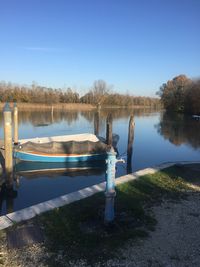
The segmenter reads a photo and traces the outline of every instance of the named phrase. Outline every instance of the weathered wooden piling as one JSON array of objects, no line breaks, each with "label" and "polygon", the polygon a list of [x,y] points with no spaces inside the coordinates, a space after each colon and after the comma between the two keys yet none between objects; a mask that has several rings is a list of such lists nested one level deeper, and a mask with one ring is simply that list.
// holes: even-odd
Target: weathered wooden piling
[{"label": "weathered wooden piling", "polygon": [[113,119],[112,118],[112,114],[109,114],[106,121],[106,141],[107,145],[110,145],[111,147],[112,143],[112,123]]},{"label": "weathered wooden piling", "polygon": [[97,107],[98,112],[100,112],[101,108],[101,104],[99,103],[98,102]]},{"label": "weathered wooden piling", "polygon": [[99,135],[99,131],[100,117],[100,113],[99,109],[96,113],[95,111],[94,118],[94,133],[97,137]]},{"label": "weathered wooden piling", "polygon": [[13,115],[14,127],[14,145],[18,145],[19,141],[18,143],[18,108],[16,103],[14,103]]},{"label": "weathered wooden piling", "polygon": [[129,122],[128,137],[127,154],[127,173],[131,173],[132,171],[132,155],[133,147],[134,133],[134,129],[135,125],[134,120],[134,116],[132,115],[131,114]]},{"label": "weathered wooden piling", "polygon": [[3,204],[4,203],[6,203],[5,207],[6,209],[6,213],[10,213],[13,212],[14,204],[14,200],[17,196],[17,192],[18,191],[14,190],[13,185],[8,186],[5,182],[1,187],[1,191],[0,206],[0,210],[2,210]]},{"label": "weathered wooden piling", "polygon": [[15,181],[16,188],[19,188],[20,184],[20,176],[15,173],[14,179]]},{"label": "weathered wooden piling", "polygon": [[51,115],[53,115],[54,110],[54,106],[52,104],[51,109]]},{"label": "weathered wooden piling", "polygon": [[51,124],[55,123],[54,122],[54,106],[52,104],[51,109]]},{"label": "weathered wooden piling", "polygon": [[6,103],[4,107],[3,113],[4,121],[4,144],[5,152],[4,150],[5,166],[5,171],[6,177],[8,180],[12,177],[13,167],[13,159],[12,140],[12,114],[11,109],[8,103]]}]

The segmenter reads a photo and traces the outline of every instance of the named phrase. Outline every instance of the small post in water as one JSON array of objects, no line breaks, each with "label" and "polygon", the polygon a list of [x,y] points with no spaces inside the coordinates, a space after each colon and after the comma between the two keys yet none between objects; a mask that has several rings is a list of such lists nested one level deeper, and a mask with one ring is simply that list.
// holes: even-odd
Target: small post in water
[{"label": "small post in water", "polygon": [[18,108],[16,103],[14,103],[14,110],[13,114],[14,124],[14,145],[18,145],[19,141],[18,143]]},{"label": "small post in water", "polygon": [[114,211],[114,199],[116,195],[115,186],[115,173],[116,157],[116,153],[115,153],[113,148],[110,148],[112,149],[108,152],[107,153],[107,158],[106,162],[107,166],[106,175],[106,185],[105,198],[106,196],[105,208],[104,221],[106,225],[108,225],[114,221],[114,216],[115,218]]},{"label": "small post in water", "polygon": [[54,106],[52,104],[51,106],[51,115],[53,115],[54,110]]},{"label": "small post in water", "polygon": [[98,113],[101,109],[101,104],[99,103],[98,102],[97,107]]},{"label": "small post in water", "polygon": [[51,124],[53,124],[54,120],[54,106],[52,104],[51,109]]},{"label": "small post in water", "polygon": [[96,113],[95,111],[94,118],[94,133],[97,137],[99,134],[99,129],[100,117],[100,113],[99,109]]},{"label": "small post in water", "polygon": [[132,152],[133,148],[134,132],[134,127],[135,125],[134,120],[134,116],[132,115],[131,114],[129,122],[128,137],[127,154],[127,173],[131,173],[132,171]]},{"label": "small post in water", "polygon": [[112,116],[113,115],[109,114],[106,121],[106,141],[107,145],[111,145],[110,146],[112,145]]},{"label": "small post in water", "polygon": [[12,140],[12,114],[11,109],[8,103],[6,103],[4,107],[3,113],[4,121],[4,144],[5,152],[4,150],[5,166],[5,172],[7,181],[9,182],[11,177],[12,177],[13,167],[13,159]]}]

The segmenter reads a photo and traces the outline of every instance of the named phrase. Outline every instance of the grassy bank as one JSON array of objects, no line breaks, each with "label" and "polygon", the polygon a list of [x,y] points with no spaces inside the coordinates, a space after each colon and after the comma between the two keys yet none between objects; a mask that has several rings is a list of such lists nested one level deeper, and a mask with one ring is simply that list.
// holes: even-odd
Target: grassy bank
[{"label": "grassy bank", "polygon": [[[175,168],[171,168],[156,174],[142,177],[137,181],[126,183],[117,187],[117,196],[115,200],[115,206],[116,216],[115,223],[107,228],[104,224],[104,212],[105,198],[103,192],[94,196],[47,213],[39,218],[39,222],[43,225],[45,233],[48,239],[48,250],[54,253],[64,252],[63,258],[64,262],[75,261],[81,259],[87,260],[88,264],[92,265],[97,262],[101,262],[114,257],[118,256],[117,251],[127,240],[137,238],[143,238],[147,236],[149,231],[154,229],[156,222],[153,215],[149,210],[152,205],[160,203],[163,199],[167,198],[177,200],[184,196],[184,191],[188,186],[179,169]],[[54,266],[54,255],[48,262],[49,266]]]}]

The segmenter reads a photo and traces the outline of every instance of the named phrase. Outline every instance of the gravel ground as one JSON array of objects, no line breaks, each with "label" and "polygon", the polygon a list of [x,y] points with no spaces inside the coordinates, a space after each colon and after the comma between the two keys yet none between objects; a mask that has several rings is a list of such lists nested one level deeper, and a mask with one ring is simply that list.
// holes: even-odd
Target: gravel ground
[{"label": "gravel ground", "polygon": [[121,259],[118,261],[111,261],[106,264],[106,266],[154,267],[196,267],[200,266],[200,192],[190,194],[187,199],[178,203],[170,202],[169,201],[163,202],[161,206],[154,207],[152,210],[158,222],[155,231],[150,233],[149,239],[139,240],[135,243],[128,243],[125,248],[121,249]]},{"label": "gravel ground", "polygon": [[[118,253],[120,259],[109,260],[104,266],[115,266],[138,267],[200,267],[200,193],[198,190],[195,192],[188,192],[186,199],[177,202],[171,201],[164,201],[160,206],[154,206],[151,210],[155,216],[155,217],[158,222],[155,231],[151,232],[148,238],[140,240],[129,242]],[[11,267],[19,266],[39,267],[50,266],[45,263],[48,258],[52,258],[52,254],[46,252],[44,244],[40,244],[34,245],[21,249],[9,251],[6,246],[6,236],[2,236],[0,243],[0,266]],[[87,266],[84,261],[74,262],[67,264],[63,260],[63,251],[59,254],[55,255],[56,266]],[[102,264],[97,263],[96,266],[102,266]]]}]

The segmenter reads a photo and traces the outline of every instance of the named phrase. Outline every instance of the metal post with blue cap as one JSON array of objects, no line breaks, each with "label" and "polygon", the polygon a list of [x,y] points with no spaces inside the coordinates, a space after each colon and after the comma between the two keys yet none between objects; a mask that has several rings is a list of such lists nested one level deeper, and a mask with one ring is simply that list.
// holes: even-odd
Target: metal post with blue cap
[{"label": "metal post with blue cap", "polygon": [[105,224],[109,224],[113,222],[114,220],[115,215],[114,214],[114,199],[116,195],[115,186],[115,174],[116,158],[116,154],[113,148],[112,147],[108,153],[107,151],[107,158],[106,163],[107,167],[106,174],[106,188],[105,195],[106,199],[105,208],[104,220]]}]

